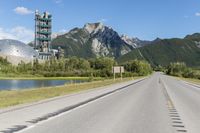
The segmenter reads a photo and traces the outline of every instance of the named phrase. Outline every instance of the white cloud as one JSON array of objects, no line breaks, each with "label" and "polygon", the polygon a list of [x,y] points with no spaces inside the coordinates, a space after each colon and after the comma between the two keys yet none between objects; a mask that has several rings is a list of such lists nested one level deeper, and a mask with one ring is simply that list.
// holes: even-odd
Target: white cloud
[{"label": "white cloud", "polygon": [[57,4],[62,3],[62,0],[55,0],[53,1]]},{"label": "white cloud", "polygon": [[20,26],[16,26],[18,27],[15,27],[11,29],[6,29],[0,28],[0,39],[13,39],[21,41],[27,43],[33,41],[34,37],[34,32],[32,30],[25,28],[27,27]]},{"label": "white cloud", "polygon": [[195,13],[195,17],[196,16],[200,17],[200,12],[196,12],[198,13]]},{"label": "white cloud", "polygon": [[66,29],[62,29],[57,32],[61,33],[66,33],[68,31]]},{"label": "white cloud", "polygon": [[25,15],[35,13],[33,11],[28,9],[24,7],[16,7],[14,10],[14,11],[16,14]]},{"label": "white cloud", "polygon": [[99,20],[98,21],[98,22],[102,22],[103,23],[108,21],[108,20],[103,18]]},{"label": "white cloud", "polygon": [[6,31],[2,28],[0,28],[0,40],[3,39],[16,39],[16,37],[10,33]]}]

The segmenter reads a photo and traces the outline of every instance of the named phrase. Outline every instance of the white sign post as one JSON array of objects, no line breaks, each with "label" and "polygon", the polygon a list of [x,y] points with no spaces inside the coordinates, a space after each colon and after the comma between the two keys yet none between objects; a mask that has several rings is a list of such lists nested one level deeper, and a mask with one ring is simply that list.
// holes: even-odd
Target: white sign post
[{"label": "white sign post", "polygon": [[112,66],[112,70],[114,77],[114,81],[115,79],[115,75],[116,73],[120,73],[121,75],[121,81],[122,79],[122,73],[124,73],[124,67],[122,66],[114,66],[113,68]]}]

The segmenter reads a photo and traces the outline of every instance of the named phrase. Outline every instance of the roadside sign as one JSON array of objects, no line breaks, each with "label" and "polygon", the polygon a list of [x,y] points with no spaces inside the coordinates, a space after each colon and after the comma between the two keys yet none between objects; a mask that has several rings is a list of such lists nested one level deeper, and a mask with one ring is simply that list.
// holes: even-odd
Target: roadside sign
[{"label": "roadside sign", "polygon": [[122,66],[115,66],[113,67],[112,68],[112,72],[115,73],[124,73],[124,67]]},{"label": "roadside sign", "polygon": [[116,66],[112,67],[112,72],[114,76],[114,81],[115,79],[115,75],[116,73],[120,73],[121,75],[121,81],[122,79],[122,73],[124,73],[124,67],[122,66]]}]

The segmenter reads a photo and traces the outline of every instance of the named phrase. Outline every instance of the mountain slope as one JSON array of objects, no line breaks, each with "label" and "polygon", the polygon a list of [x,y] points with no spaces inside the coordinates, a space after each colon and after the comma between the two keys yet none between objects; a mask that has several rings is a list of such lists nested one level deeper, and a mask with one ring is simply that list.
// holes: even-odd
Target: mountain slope
[{"label": "mountain slope", "polygon": [[183,39],[170,39],[158,40],[151,43],[151,45],[147,45],[143,47],[135,49],[129,53],[119,58],[118,57],[118,62],[121,63],[130,60],[135,59],[139,59],[146,60],[152,64],[154,66],[161,65],[165,66],[170,64],[172,62],[177,62],[177,61],[181,62],[185,62],[187,65],[192,66],[200,66],[200,49],[197,39],[200,39],[195,37],[195,42],[194,40],[194,36],[188,36]]},{"label": "mountain slope", "polygon": [[122,34],[121,39],[134,48],[137,48],[142,47],[151,43],[151,41],[144,41],[137,38],[131,38],[126,35],[123,35]]},{"label": "mountain slope", "polygon": [[77,28],[74,29],[69,32],[69,33],[59,36],[52,41],[52,47],[58,49],[56,48],[60,47],[65,50],[65,55],[68,56],[88,57],[94,57],[95,55],[89,50],[91,49],[90,42],[90,36],[85,30]]},{"label": "mountain slope", "polygon": [[[101,23],[88,23],[82,28],[75,28],[73,29],[69,32],[63,35],[61,35],[52,40],[52,47],[55,48],[62,47],[65,51],[65,55],[66,57],[71,56],[76,56],[86,58],[96,57],[105,56],[117,58],[132,51],[136,46],[137,48],[137,43],[134,44],[134,47],[133,45],[128,43],[123,39],[122,39],[120,35],[110,27],[105,26]],[[138,41],[139,43],[139,38]]]},{"label": "mountain slope", "polygon": [[120,36],[117,32],[110,27],[106,26],[101,23],[88,23],[82,28],[75,28],[67,33],[61,35],[59,34],[56,35],[52,42],[52,48],[56,49],[60,46],[65,52],[65,57],[74,56],[83,58],[106,57],[112,57],[118,60],[119,63],[134,59],[139,59],[146,60],[154,66],[161,65],[165,66],[172,62],[184,62],[190,66],[200,66],[200,33],[196,33],[191,35],[187,35],[185,38],[181,39],[176,38],[170,39],[162,39],[158,38],[153,41],[143,41],[137,38],[131,38],[124,35]]}]

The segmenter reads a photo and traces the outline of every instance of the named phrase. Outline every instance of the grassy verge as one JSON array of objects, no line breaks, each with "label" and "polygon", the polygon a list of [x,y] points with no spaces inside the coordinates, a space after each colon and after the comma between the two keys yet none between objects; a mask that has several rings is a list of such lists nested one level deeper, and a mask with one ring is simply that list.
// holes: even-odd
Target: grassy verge
[{"label": "grassy verge", "polygon": [[[91,78],[88,77],[46,77],[39,75],[23,74],[15,74],[9,73],[11,74],[6,74],[0,73],[0,80],[10,80],[14,79],[19,80],[52,80],[50,79],[55,80],[87,80]],[[100,80],[103,78],[99,77],[95,77],[92,79],[96,80]]]},{"label": "grassy verge", "polygon": [[[90,78],[88,77],[0,77],[0,80],[14,80],[12,79],[21,80],[87,80]],[[96,80],[100,80],[103,78],[99,77],[96,77],[92,79]]]},{"label": "grassy verge", "polygon": [[178,77],[178,79],[182,80],[196,84],[200,85],[200,80],[199,79],[195,79],[189,78]]},{"label": "grassy verge", "polygon": [[[16,105],[27,103],[36,102],[42,100],[59,96],[61,96],[77,92],[103,86],[110,85],[110,84],[122,82],[127,81],[133,79],[133,78],[126,78],[122,80],[119,79],[115,80],[115,81],[111,79],[103,80],[96,81],[83,83],[77,84],[70,84],[62,86],[56,87],[50,87],[35,89],[20,90],[4,91],[0,91],[0,108],[3,108]],[[138,78],[134,78],[135,79],[142,78],[140,77],[136,77]]]},{"label": "grassy verge", "polygon": [[15,73],[4,73],[0,72],[0,77],[3,78],[19,78],[17,77],[29,78],[34,77],[35,78],[40,77],[44,77],[42,76],[37,74],[35,75],[29,74]]}]

